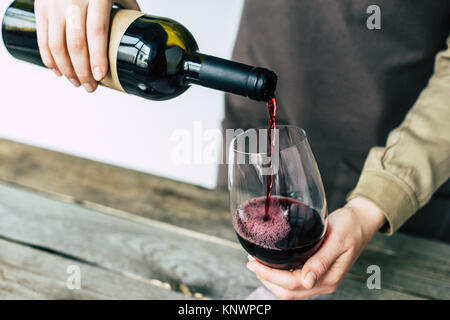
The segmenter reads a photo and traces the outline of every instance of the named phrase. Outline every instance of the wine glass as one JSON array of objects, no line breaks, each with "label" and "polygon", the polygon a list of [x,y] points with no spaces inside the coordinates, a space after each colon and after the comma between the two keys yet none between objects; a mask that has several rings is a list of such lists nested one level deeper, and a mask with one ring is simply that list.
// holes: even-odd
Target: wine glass
[{"label": "wine glass", "polygon": [[230,194],[230,207],[233,225],[239,240],[246,251],[258,261],[270,267],[281,269],[293,269],[301,266],[319,249],[327,228],[327,207],[324,189],[318,168],[304,130],[294,126],[277,126],[276,130],[258,129],[250,129],[237,135],[230,143],[229,159],[228,186]]}]

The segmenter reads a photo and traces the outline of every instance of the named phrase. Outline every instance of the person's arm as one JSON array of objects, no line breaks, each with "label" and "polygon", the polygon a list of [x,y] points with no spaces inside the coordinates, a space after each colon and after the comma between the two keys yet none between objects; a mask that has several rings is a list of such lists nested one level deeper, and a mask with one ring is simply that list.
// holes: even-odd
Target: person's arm
[{"label": "person's arm", "polygon": [[450,177],[450,37],[448,38],[448,49],[437,55],[434,72],[428,84],[400,126],[390,133],[385,147],[375,147],[370,152],[357,186],[348,197],[346,206],[329,215],[327,233],[320,249],[304,264],[303,268],[292,272],[270,268],[261,264],[250,257],[247,267],[254,272],[266,287],[281,299],[300,299],[319,294],[333,293],[340,282],[376,232],[384,225],[387,233],[391,234],[396,230],[412,215],[429,200],[434,191]]},{"label": "person's arm", "polygon": [[432,195],[450,176],[450,36],[447,41],[448,48],[437,55],[434,73],[413,107],[408,113],[402,124],[390,133],[385,147],[374,147],[369,153],[357,185],[347,198],[348,201],[357,197],[367,198],[379,206],[385,214],[387,222],[382,231],[391,235],[409,218],[429,201]]},{"label": "person's arm", "polygon": [[107,47],[110,15],[113,3],[117,3],[126,8],[140,10],[136,0],[35,0],[35,9],[38,43],[43,63],[58,76],[64,75],[76,87],[83,85],[87,92],[95,91],[99,82],[106,76],[108,69]]}]

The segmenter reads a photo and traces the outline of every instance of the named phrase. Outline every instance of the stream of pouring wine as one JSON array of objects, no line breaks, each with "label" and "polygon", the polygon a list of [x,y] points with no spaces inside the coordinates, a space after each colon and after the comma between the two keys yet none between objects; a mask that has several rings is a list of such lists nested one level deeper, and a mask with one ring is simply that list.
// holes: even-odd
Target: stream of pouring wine
[{"label": "stream of pouring wine", "polygon": [[269,167],[270,173],[267,177],[267,181],[265,209],[265,214],[264,219],[266,222],[269,218],[269,211],[271,199],[271,193],[273,185],[273,166],[272,162],[273,152],[275,142],[276,126],[275,120],[276,116],[276,101],[275,97],[268,102],[267,106],[269,119],[268,126],[268,153],[270,157]]}]

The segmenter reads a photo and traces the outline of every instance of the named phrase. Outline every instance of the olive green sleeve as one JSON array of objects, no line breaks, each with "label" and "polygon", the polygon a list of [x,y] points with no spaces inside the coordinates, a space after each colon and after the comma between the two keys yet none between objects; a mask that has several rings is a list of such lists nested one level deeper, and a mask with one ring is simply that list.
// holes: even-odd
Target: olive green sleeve
[{"label": "olive green sleeve", "polygon": [[359,196],[369,199],[379,206],[384,212],[388,223],[380,230],[390,235],[394,233],[404,222],[429,201],[432,195],[450,176],[450,36],[447,40],[447,49],[439,53],[436,57],[434,72],[427,85],[412,108],[408,113],[400,126],[391,131],[384,147],[375,147],[370,150],[356,188],[347,196],[347,201]]}]

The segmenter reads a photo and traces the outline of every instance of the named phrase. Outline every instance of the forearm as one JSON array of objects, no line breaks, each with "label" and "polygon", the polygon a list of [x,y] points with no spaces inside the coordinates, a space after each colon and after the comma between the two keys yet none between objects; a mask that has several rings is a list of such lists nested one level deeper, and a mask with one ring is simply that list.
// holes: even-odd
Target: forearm
[{"label": "forearm", "polygon": [[423,205],[428,202],[432,195],[450,176],[450,48],[437,55],[434,73],[429,82],[408,114],[402,124],[391,132],[384,147],[375,147],[370,151],[358,183],[347,199],[349,201],[357,197],[367,198],[377,205],[384,213],[388,223],[384,231],[390,234],[394,232]]},{"label": "forearm", "polygon": [[365,238],[369,241],[374,235],[386,222],[385,213],[381,210],[379,206],[363,197],[355,197],[347,203],[345,207],[349,208],[357,215],[357,219],[360,221],[360,225],[363,231]]}]

